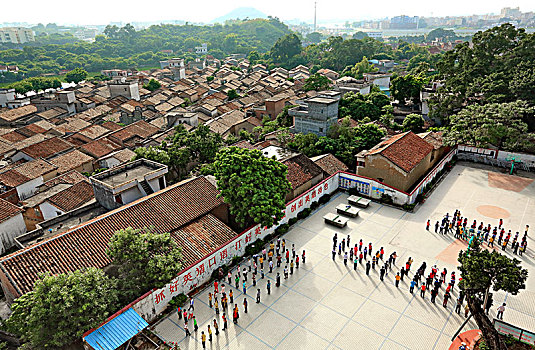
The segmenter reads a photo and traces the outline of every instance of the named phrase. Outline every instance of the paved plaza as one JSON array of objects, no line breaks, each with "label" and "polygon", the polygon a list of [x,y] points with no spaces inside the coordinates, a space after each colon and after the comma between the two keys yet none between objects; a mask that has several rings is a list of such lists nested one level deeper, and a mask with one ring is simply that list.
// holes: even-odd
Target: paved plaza
[{"label": "paved plaza", "polygon": [[[448,349],[452,336],[466,318],[453,312],[458,292],[457,284],[447,308],[442,307],[444,288],[440,291],[436,304],[429,302],[430,292],[423,300],[417,291],[412,295],[407,291],[414,272],[424,260],[428,267],[436,264],[440,272],[446,266],[449,275],[455,269],[458,251],[467,246],[450,235],[439,235],[425,229],[425,223],[429,218],[433,224],[447,213],[451,214],[458,208],[471,225],[473,219],[497,226],[498,218],[503,218],[505,229],[523,233],[526,223],[531,225],[527,254],[519,258],[530,272],[526,289],[516,296],[496,292],[490,316],[494,317],[497,306],[506,301],[508,305],[502,320],[535,331],[535,269],[534,265],[535,205],[535,185],[531,179],[515,178],[475,164],[462,163],[455,166],[424,204],[411,213],[372,202],[368,208],[361,211],[358,218],[351,219],[346,228],[338,229],[324,224],[322,217],[341,203],[347,203],[347,193],[335,194],[331,201],[315,210],[307,219],[301,220],[283,237],[289,246],[293,243],[299,252],[306,248],[307,261],[276,289],[274,280],[277,270],[282,274],[283,266],[267,276],[272,282],[272,293],[268,296],[266,290],[266,279],[258,281],[257,287],[249,286],[247,296],[233,288],[234,300],[240,307],[239,325],[233,325],[229,307],[229,329],[214,337],[213,343],[207,342],[207,349],[423,349]],[[331,257],[332,237],[336,231],[340,240],[350,234],[352,246],[362,238],[365,244],[372,243],[374,252],[383,246],[387,257],[392,251],[397,251],[396,265],[381,283],[377,267],[366,277],[364,265],[360,265],[355,273],[352,262],[345,266],[339,255],[334,263]],[[199,324],[199,331],[195,335],[191,321],[189,327],[194,335],[186,339],[182,320],[178,320],[175,311],[151,328],[168,342],[179,342],[180,349],[202,349],[200,335],[215,318],[215,312],[208,307],[208,289],[204,289],[195,299],[195,315]],[[394,275],[410,256],[414,259],[410,274],[396,289]],[[249,314],[244,314],[242,306],[244,297],[249,301]],[[256,288],[261,289],[262,297],[260,305],[255,303]],[[471,320],[463,330],[478,328]],[[221,319],[217,318],[218,323],[222,329]]]}]

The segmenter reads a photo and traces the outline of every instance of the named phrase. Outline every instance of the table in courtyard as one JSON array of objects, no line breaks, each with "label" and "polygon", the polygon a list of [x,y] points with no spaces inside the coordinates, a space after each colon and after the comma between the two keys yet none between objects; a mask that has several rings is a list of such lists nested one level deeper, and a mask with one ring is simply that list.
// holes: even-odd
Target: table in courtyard
[{"label": "table in courtyard", "polygon": [[341,228],[346,226],[349,219],[343,217],[337,214],[332,213],[328,213],[323,217],[326,224],[327,223]]},{"label": "table in courtyard", "polygon": [[371,200],[359,196],[353,195],[349,197],[348,198],[348,202],[349,204],[364,208],[367,208],[371,202]]},{"label": "table in courtyard", "polygon": [[341,203],[343,204],[339,204],[336,208],[338,214],[340,214],[351,217],[357,217],[360,210],[360,209],[357,208],[353,206],[345,204]]}]

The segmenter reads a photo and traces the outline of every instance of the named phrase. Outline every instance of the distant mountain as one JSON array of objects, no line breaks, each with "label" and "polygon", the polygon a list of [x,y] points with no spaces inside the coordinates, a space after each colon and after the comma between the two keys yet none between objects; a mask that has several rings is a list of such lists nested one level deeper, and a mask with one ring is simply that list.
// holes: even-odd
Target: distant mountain
[{"label": "distant mountain", "polygon": [[267,18],[266,14],[254,8],[250,7],[241,7],[235,9],[228,13],[211,21],[210,23],[223,23],[228,20],[250,18],[248,19],[263,18]]}]

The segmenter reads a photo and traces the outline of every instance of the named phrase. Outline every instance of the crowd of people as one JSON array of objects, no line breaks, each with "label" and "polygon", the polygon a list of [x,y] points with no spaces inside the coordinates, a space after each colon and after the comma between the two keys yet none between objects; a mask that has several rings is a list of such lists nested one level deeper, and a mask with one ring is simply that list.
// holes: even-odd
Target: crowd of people
[{"label": "crowd of people", "polygon": [[[213,336],[220,335],[220,322],[224,332],[228,329],[229,316],[234,324],[238,324],[240,316],[239,301],[234,299],[233,289],[224,285],[233,286],[245,295],[252,289],[257,303],[261,302],[261,289],[257,287],[257,281],[275,273],[275,288],[280,287],[282,278],[287,279],[306,261],[306,252],[298,253],[293,243],[289,248],[284,239],[279,238],[276,242],[272,242],[258,254],[253,255],[242,265],[238,265],[234,275],[229,271],[225,281],[214,281],[213,290],[208,293],[208,304],[216,316],[206,330],[201,331],[200,338],[203,348],[206,348],[206,341],[213,342]],[[435,303],[443,289],[442,305],[445,309],[453,298],[455,286],[458,282],[455,270],[448,274],[447,268],[440,269],[435,264],[428,269],[427,263],[423,262],[416,271],[412,267],[414,261],[410,256],[406,262],[396,267],[397,252],[385,255],[384,247],[374,250],[371,242],[365,244],[361,239],[351,247],[351,236],[347,235],[340,240],[336,232],[333,237],[332,256],[333,261],[341,260],[345,266],[351,266],[355,272],[361,267],[368,277],[372,271],[377,271],[379,279],[383,282],[389,277],[398,289],[401,282],[407,279],[408,291],[411,295],[416,291],[422,299],[428,293],[430,302]],[[527,237],[529,226],[527,224],[523,237],[519,240],[519,231],[513,236],[511,230],[505,231],[502,218],[494,229],[490,223],[486,225],[482,222],[478,225],[475,219],[469,227],[467,218],[462,216],[458,209],[451,217],[448,213],[433,226],[436,234],[453,234],[455,238],[469,241],[476,238],[492,247],[496,244],[505,251],[510,244],[513,253],[521,255],[527,248]],[[179,307],[177,311],[179,320],[183,318],[186,336],[191,336],[190,326],[196,334],[199,329],[194,313],[194,299],[190,298],[188,310]],[[454,305],[456,314],[464,313],[465,318],[469,316],[469,307],[464,302],[464,293],[459,288]],[[243,297],[241,311],[248,313],[248,298]],[[506,305],[502,304],[497,308],[498,318],[502,318]],[[271,295],[272,285],[268,277],[266,285],[266,293]],[[491,297],[485,307],[488,314],[492,302]],[[431,220],[426,221],[426,230],[431,231]]]},{"label": "crowd of people", "polygon": [[[410,278],[411,268],[414,261],[411,257],[394,272],[397,256],[395,251],[385,257],[384,247],[381,247],[373,253],[373,246],[371,242],[366,245],[361,239],[352,248],[350,245],[351,239],[350,235],[344,238],[340,241],[337,232],[333,237],[333,242],[332,257],[333,261],[340,260],[347,266],[349,259],[353,264],[353,270],[357,271],[359,264],[363,266],[365,273],[369,276],[371,271],[378,271],[379,278],[382,282],[392,272],[391,274],[395,287],[399,288],[400,282],[409,279],[409,293],[414,294],[414,290],[419,290],[421,298],[425,298],[426,291],[430,290],[429,294],[431,303],[435,303],[440,291],[444,285],[445,287],[442,304],[445,309],[448,305],[448,301],[452,299],[453,291],[457,277],[454,270],[448,277],[448,271],[444,267],[441,272],[435,264],[426,275],[427,265],[424,261]],[[469,310],[467,304],[463,307],[464,295],[460,292],[456,303],[455,311],[459,314],[463,308],[466,318],[468,316]]]},{"label": "crowd of people", "polygon": [[[435,233],[442,234],[453,234],[455,238],[466,240],[468,241],[474,238],[486,243],[490,248],[499,247],[505,252],[509,246],[513,254],[522,256],[527,249],[527,241],[529,225],[526,225],[524,234],[520,240],[518,231],[513,235],[510,229],[506,232],[503,222],[503,219],[499,219],[499,224],[493,228],[490,223],[486,225],[482,222],[478,225],[476,220],[472,220],[472,225],[468,226],[469,219],[462,216],[460,211],[457,209],[451,217],[448,212],[441,221],[436,221],[434,228]],[[429,219],[426,224],[426,230],[430,230],[431,223]]]},{"label": "crowd of people", "polygon": [[[276,269],[275,288],[280,287],[282,278],[289,279],[299,267],[306,262],[306,251],[302,250],[301,254],[297,252],[294,243],[288,248],[285,239],[279,239],[275,242],[271,242],[268,248],[264,248],[261,253],[254,255],[247,260],[243,266],[239,263],[234,275],[229,271],[226,277],[226,281],[214,281],[213,290],[208,293],[208,306],[214,311],[215,317],[207,327],[206,331],[201,331],[200,338],[203,348],[206,348],[206,341],[212,343],[214,334],[217,337],[220,333],[219,328],[222,323],[222,331],[227,331],[230,314],[234,324],[238,324],[240,315],[239,301],[234,299],[233,289],[225,287],[225,282],[247,295],[250,289],[254,289],[255,299],[257,304],[261,302],[261,290],[257,286],[257,280],[266,278],[266,274],[273,274]],[[190,324],[193,324],[193,333],[198,333],[199,328],[194,313],[194,299],[190,298],[188,309],[177,308],[178,320],[184,319],[184,330],[187,337],[191,336]],[[241,310],[247,314],[249,303],[247,297],[244,296]],[[270,296],[272,288],[271,280],[267,278],[266,291]],[[281,277],[280,269],[284,263],[283,276]]]}]

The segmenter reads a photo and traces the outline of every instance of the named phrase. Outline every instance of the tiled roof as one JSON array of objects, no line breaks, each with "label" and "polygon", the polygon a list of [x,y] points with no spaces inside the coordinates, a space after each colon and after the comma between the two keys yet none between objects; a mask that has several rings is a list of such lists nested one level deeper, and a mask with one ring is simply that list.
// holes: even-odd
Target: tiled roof
[{"label": "tiled roof", "polygon": [[140,229],[152,226],[156,232],[161,233],[168,232],[172,233],[204,215],[223,203],[221,199],[217,198],[218,190],[203,177],[199,177],[194,179],[174,185],[98,217],[58,235],[2,258],[0,265],[20,293],[32,291],[34,282],[38,279],[39,274],[49,272],[55,274],[64,273],[90,267],[102,268],[108,265],[110,261],[105,252],[108,246],[110,239],[115,231],[129,227]]},{"label": "tiled roof", "polygon": [[24,148],[20,150],[22,152],[35,159],[42,158],[47,158],[59,153],[63,152],[67,150],[73,146],[71,144],[57,137],[55,137],[34,144]]},{"label": "tiled roof", "polygon": [[115,131],[120,129],[123,127],[116,123],[107,121],[102,124],[102,126],[109,130]]},{"label": "tiled roof", "polygon": [[121,148],[122,146],[106,138],[102,138],[82,146],[80,149],[86,153],[98,159],[115,151]]},{"label": "tiled roof", "polygon": [[71,211],[79,207],[88,202],[94,198],[94,194],[92,185],[86,181],[80,181],[72,186],[50,197],[48,200],[51,204],[65,212]]},{"label": "tiled roof", "polygon": [[0,112],[0,119],[2,119],[8,122],[11,122],[34,113],[38,111],[37,110],[36,106],[32,105],[27,105],[22,107],[11,109],[6,110],[8,111]]},{"label": "tiled roof", "polygon": [[231,145],[237,147],[251,150],[256,149],[248,140],[242,140],[238,142]]},{"label": "tiled roof", "polygon": [[49,173],[55,170],[56,166],[42,159],[36,159],[31,161],[24,163],[14,169],[21,174],[29,178],[33,179],[38,177]]},{"label": "tiled roof", "polygon": [[334,174],[339,171],[348,171],[349,169],[343,162],[338,159],[331,153],[326,154],[311,158],[311,160],[321,168],[322,168],[324,172],[328,174],[329,176]]},{"label": "tiled roof", "polygon": [[22,210],[22,209],[7,201],[1,198],[0,199],[0,222],[3,222],[16,215],[23,211]]},{"label": "tiled roof", "polygon": [[92,125],[88,127],[79,131],[79,133],[93,140],[111,131],[107,129],[106,128],[99,125]]},{"label": "tiled roof", "polygon": [[83,175],[77,171],[74,170],[56,177],[47,181],[38,188],[41,190],[53,187],[59,184],[74,184],[83,181],[89,182],[88,178]]},{"label": "tiled roof", "polygon": [[126,127],[111,134],[110,136],[121,141],[125,141],[133,137],[137,136],[143,139],[147,138],[155,134],[160,130],[156,127],[142,120],[141,120],[129,125]]},{"label": "tiled roof", "polygon": [[16,130],[15,130],[8,133],[2,135],[1,137],[8,142],[11,143],[17,142],[23,140],[29,137],[20,133]]},{"label": "tiled roof", "polygon": [[0,183],[4,184],[5,186],[12,187],[16,187],[27,182],[31,181],[31,179],[19,173],[15,170],[14,169],[10,169],[10,170],[4,172],[0,174]]},{"label": "tiled roof", "polygon": [[427,142],[432,145],[434,149],[438,149],[444,146],[443,137],[443,132],[425,132],[427,133],[423,133],[417,134],[417,135]]},{"label": "tiled roof", "polygon": [[94,158],[77,150],[72,151],[61,155],[52,159],[50,159],[50,163],[58,167],[58,173],[62,174],[71,170],[73,170],[85,164],[94,160]]},{"label": "tiled roof", "polygon": [[408,132],[396,135],[380,143],[370,150],[369,154],[381,154],[403,170],[408,173],[412,171],[433,149],[433,146],[412,132]]},{"label": "tiled roof", "polygon": [[172,236],[181,248],[182,246],[183,266],[186,267],[194,263],[218,248],[235,237],[236,233],[229,227],[212,214],[207,214],[176,231],[172,233]]},{"label": "tiled roof", "polygon": [[68,111],[63,108],[59,107],[55,107],[48,110],[41,112],[37,113],[37,115],[44,119],[50,119],[54,118],[67,114]]},{"label": "tiled roof", "polygon": [[288,167],[288,172],[287,177],[288,181],[292,184],[292,189],[295,189],[301,186],[315,177],[322,174],[322,169],[303,154],[299,154],[295,156],[281,162]]}]

